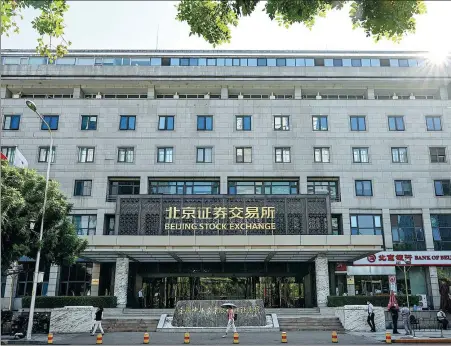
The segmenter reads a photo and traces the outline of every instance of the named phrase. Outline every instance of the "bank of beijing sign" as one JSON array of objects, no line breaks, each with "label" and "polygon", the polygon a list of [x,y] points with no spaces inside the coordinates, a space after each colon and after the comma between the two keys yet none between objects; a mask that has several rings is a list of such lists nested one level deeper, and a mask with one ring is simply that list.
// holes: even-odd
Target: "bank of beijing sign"
[{"label": "bank of beijing sign", "polygon": [[219,230],[276,230],[276,225],[274,221],[276,211],[276,207],[258,207],[254,206],[240,207],[235,206],[231,207],[184,207],[180,208],[174,207],[169,207],[165,209],[166,214],[164,230]]}]

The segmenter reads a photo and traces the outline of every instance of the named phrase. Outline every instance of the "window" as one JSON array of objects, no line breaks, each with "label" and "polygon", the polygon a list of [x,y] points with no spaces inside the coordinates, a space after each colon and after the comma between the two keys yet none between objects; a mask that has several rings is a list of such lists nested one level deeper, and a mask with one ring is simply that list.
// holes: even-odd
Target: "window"
[{"label": "window", "polygon": [[159,116],[159,122],[158,129],[161,130],[165,130],[170,131],[174,130],[174,116]]},{"label": "window", "polygon": [[437,196],[451,196],[451,180],[434,180],[435,194]]},{"label": "window", "polygon": [[391,148],[392,160],[393,163],[407,163],[408,161],[407,148],[403,147],[399,147],[401,148]]},{"label": "window", "polygon": [[74,196],[91,196],[92,190],[92,180],[75,180],[74,189]]},{"label": "window", "polygon": [[197,116],[197,130],[200,131],[212,131],[213,129],[213,116]]},{"label": "window", "polygon": [[430,150],[430,155],[431,163],[445,163],[446,161],[446,151],[445,147],[431,147]]},{"label": "window", "polygon": [[197,150],[196,162],[199,163],[212,163],[212,150],[214,150],[210,147],[198,147]]},{"label": "window", "polygon": [[328,131],[328,121],[327,116],[312,116],[312,125],[313,131]]},{"label": "window", "polygon": [[331,214],[331,218],[332,232],[333,235],[343,235],[343,231],[342,216],[341,214]]},{"label": "window", "polygon": [[254,194],[279,195],[298,194],[298,181],[238,181],[228,180],[228,194],[235,195],[250,194]]},{"label": "window", "polygon": [[392,214],[390,217],[393,245],[393,250],[398,251],[413,250],[417,251],[426,250],[422,216],[421,214],[397,214],[399,215]]},{"label": "window", "polygon": [[274,116],[274,130],[279,131],[288,131],[289,129],[289,116],[283,116],[277,115],[279,116]]},{"label": "window", "polygon": [[121,115],[120,118],[120,125],[119,129],[122,130],[135,130],[136,118],[136,116],[131,116]]},{"label": "window", "polygon": [[380,59],[380,66],[383,67],[390,67],[390,59]]},{"label": "window", "polygon": [[236,130],[241,131],[251,131],[251,116],[247,115],[249,116],[236,116]]},{"label": "window", "polygon": [[291,161],[290,148],[288,147],[284,148],[275,148],[275,162],[278,163],[290,163]]},{"label": "window", "polygon": [[239,163],[251,163],[252,161],[252,148],[248,147],[237,147],[236,150],[236,162]]},{"label": "window", "polygon": [[94,161],[95,148],[91,147],[79,147],[79,149],[78,162],[83,163],[93,163]]},{"label": "window", "polygon": [[113,201],[119,195],[139,195],[140,191],[140,182],[139,178],[131,178],[127,179],[123,178],[122,179],[116,178],[112,178],[108,180],[108,192],[107,201]]},{"label": "window", "polygon": [[158,148],[158,151],[157,162],[162,163],[172,163],[173,161],[173,148],[171,147],[164,147],[162,148]]},{"label": "window", "polygon": [[381,215],[372,215],[359,214],[350,216],[351,222],[351,235],[382,235],[382,223],[381,219],[382,219]]},{"label": "window", "polygon": [[104,217],[104,231],[103,235],[114,235],[115,231],[115,215],[113,214],[105,214]]},{"label": "window", "polygon": [[19,130],[20,122],[20,115],[5,115],[4,117],[3,126],[3,130]]},{"label": "window", "polygon": [[351,131],[366,131],[366,120],[365,116],[350,116],[350,121]]},{"label": "window", "polygon": [[[17,284],[16,288],[15,297],[22,297],[26,296],[30,297],[32,295],[33,281],[35,266],[35,261],[31,262],[19,262],[19,264],[22,268],[17,278]],[[50,268],[45,266],[44,266],[41,261],[39,271],[44,272],[43,282],[37,284],[37,289],[36,294],[39,296],[46,296],[47,294],[48,285]]]},{"label": "window", "polygon": [[219,194],[219,188],[220,184],[219,180],[215,181],[191,180],[172,181],[160,180],[149,180],[149,194],[179,195],[214,195]]},{"label": "window", "polygon": [[118,162],[121,163],[133,163],[134,161],[134,148],[132,147],[121,147],[123,148],[118,148]]},{"label": "window", "polygon": [[353,148],[353,162],[356,163],[369,163],[369,149],[367,148]]},{"label": "window", "polygon": [[372,185],[372,181],[370,180],[356,180],[355,183],[355,188],[356,196],[373,196]]},{"label": "window", "polygon": [[92,263],[82,263],[78,262],[71,266],[61,266],[60,275],[60,282],[58,296],[86,296],[90,295],[91,288],[92,274]]},{"label": "window", "polygon": [[[38,162],[48,162],[48,161],[50,154],[50,147],[46,146],[48,147],[39,147],[39,151]],[[52,158],[51,163],[54,163],[55,161],[55,147],[52,147]]]},{"label": "window", "polygon": [[46,115],[42,118],[44,118],[44,121],[41,122],[41,130],[49,130],[48,125],[50,128],[50,130],[58,130],[59,116],[60,115]]},{"label": "window", "polygon": [[329,163],[330,161],[330,148],[324,147],[322,148],[314,148],[314,162],[319,163]]},{"label": "window", "polygon": [[14,163],[16,147],[14,146],[2,146],[1,149],[2,154],[7,157],[9,163]]},{"label": "window", "polygon": [[451,214],[430,214],[433,237],[434,241],[434,249],[437,251],[443,250],[450,251],[451,249]]},{"label": "window", "polygon": [[307,194],[316,194],[314,195],[329,194],[331,201],[340,201],[341,199],[339,188],[339,178],[333,177],[324,178],[322,177],[307,177]]},{"label": "window", "polygon": [[77,234],[82,236],[95,235],[96,231],[96,227],[97,217],[96,215],[72,215],[72,220],[75,226]]},{"label": "window", "polygon": [[362,62],[361,59],[351,59],[351,63],[352,67],[360,67],[362,66]]},{"label": "window", "polygon": [[81,129],[82,130],[96,130],[97,128],[97,116],[83,115],[82,114]]},{"label": "window", "polygon": [[441,117],[439,116],[427,116],[426,119],[427,131],[440,131],[442,130]]},{"label": "window", "polygon": [[389,130],[392,131],[403,131],[405,130],[404,119],[402,116],[389,116],[388,118]]},{"label": "window", "polygon": [[396,196],[412,196],[412,189],[411,180],[395,180],[394,185],[395,183],[395,192]]}]

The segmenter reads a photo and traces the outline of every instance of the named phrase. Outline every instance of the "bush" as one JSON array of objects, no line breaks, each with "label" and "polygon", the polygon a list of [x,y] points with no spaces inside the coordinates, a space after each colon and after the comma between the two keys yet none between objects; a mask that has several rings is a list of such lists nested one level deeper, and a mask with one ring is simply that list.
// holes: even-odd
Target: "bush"
[{"label": "bush", "polygon": [[[44,296],[40,297],[36,297],[35,308],[59,308],[67,306],[90,306],[108,308],[115,308],[117,305],[117,298],[114,296],[50,296]],[[31,297],[22,297],[22,308],[29,308],[31,303]]]},{"label": "bush", "polygon": [[[328,296],[328,307],[340,307],[346,305],[366,305],[368,300],[375,306],[382,307],[386,308],[389,302],[389,295],[379,295],[375,296]],[[419,301],[419,297],[411,295],[409,295],[409,302],[410,306],[418,305]],[[407,300],[405,295],[396,295],[397,301],[400,306],[404,303],[406,304]]]}]

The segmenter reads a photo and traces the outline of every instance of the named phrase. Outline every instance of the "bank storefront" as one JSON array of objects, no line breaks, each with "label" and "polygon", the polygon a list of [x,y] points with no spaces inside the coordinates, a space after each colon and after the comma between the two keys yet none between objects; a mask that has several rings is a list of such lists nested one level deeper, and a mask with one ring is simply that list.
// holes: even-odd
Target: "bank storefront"
[{"label": "bank storefront", "polygon": [[331,292],[329,267],[341,262],[347,262],[382,250],[383,241],[381,235],[332,235],[330,205],[329,196],[298,195],[194,196],[141,195],[130,197],[119,197],[117,201],[114,234],[109,236],[88,236],[89,246],[82,256],[94,264],[90,295],[104,295],[113,294],[118,297],[119,306],[139,307],[138,292],[143,287],[145,308],[172,308],[179,299],[263,299],[267,307],[305,307],[324,306]]}]

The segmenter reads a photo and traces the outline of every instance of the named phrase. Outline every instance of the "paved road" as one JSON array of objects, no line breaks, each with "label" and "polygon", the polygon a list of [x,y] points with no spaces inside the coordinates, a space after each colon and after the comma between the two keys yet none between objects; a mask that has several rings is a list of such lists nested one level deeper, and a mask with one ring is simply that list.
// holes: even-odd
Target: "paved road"
[{"label": "paved road", "polygon": [[[288,344],[299,345],[331,345],[331,336],[330,332],[287,332]],[[251,345],[268,346],[281,344],[281,333],[273,333],[265,332],[263,333],[241,333],[239,341],[242,346]],[[104,334],[103,345],[143,345],[143,333],[123,333],[117,332]],[[220,333],[191,333],[190,337],[191,345],[229,345],[233,344],[233,334],[229,334],[227,338],[222,338]],[[54,334],[54,345],[94,345],[96,342],[96,337],[88,334],[68,334],[62,335]],[[159,332],[150,334],[150,345],[183,345],[184,333],[167,333]],[[340,345],[380,345],[381,343],[375,339],[359,335],[339,334],[338,336]],[[46,341],[46,336],[36,336],[36,340]]]}]

